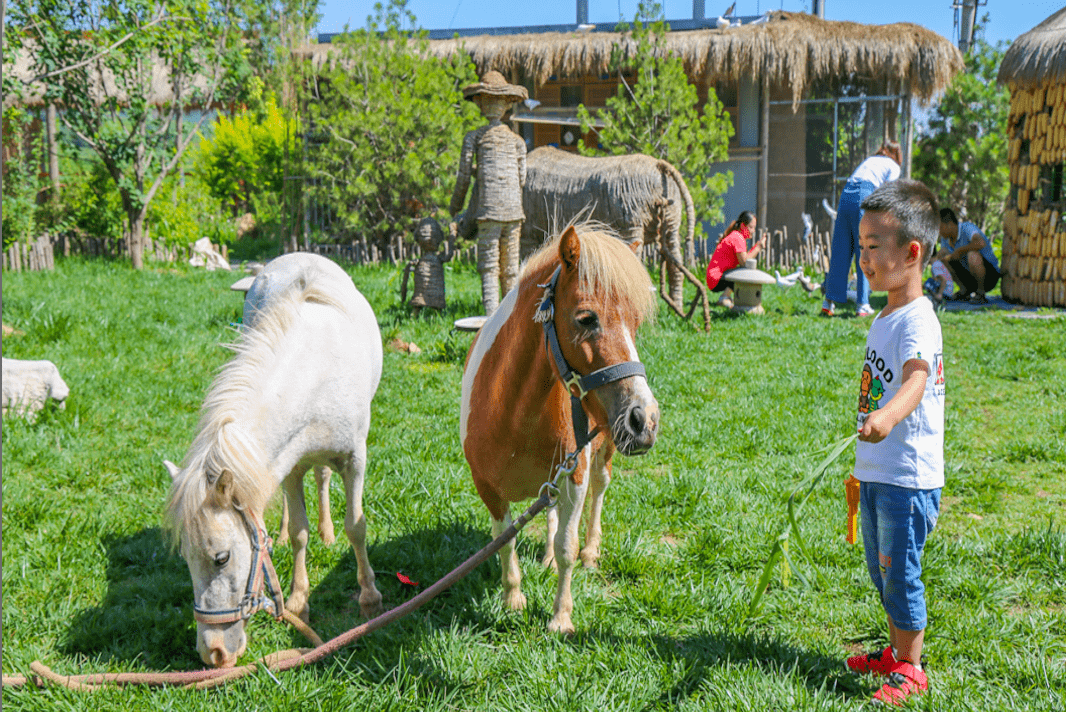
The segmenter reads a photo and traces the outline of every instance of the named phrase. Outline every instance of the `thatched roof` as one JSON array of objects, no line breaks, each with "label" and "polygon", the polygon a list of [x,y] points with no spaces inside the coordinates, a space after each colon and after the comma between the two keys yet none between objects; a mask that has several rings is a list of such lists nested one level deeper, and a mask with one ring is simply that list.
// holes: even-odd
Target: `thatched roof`
[{"label": "thatched roof", "polygon": [[[915,24],[870,25],[821,19],[809,14],[774,11],[766,15],[766,21],[738,27],[671,32],[666,35],[666,51],[682,57],[689,76],[710,83],[736,80],[743,76],[770,76],[771,83],[790,86],[793,102],[801,99],[808,88],[821,81],[851,76],[909,82],[913,96],[926,103],[947,86],[953,76],[964,68],[963,56],[947,38]],[[513,69],[543,85],[551,75],[597,75],[607,72],[613,47],[620,46],[627,55],[635,54],[635,43],[625,34],[598,31],[590,33],[548,33],[505,35],[487,35],[430,41],[430,51],[441,58],[463,51],[470,54],[480,74],[493,68],[508,75]],[[320,44],[301,49],[300,54],[318,63],[326,61],[332,46]]]},{"label": "thatched roof", "polygon": [[[25,85],[22,97],[3,96],[3,104],[5,108],[16,103],[22,106],[39,106],[43,105],[44,87],[41,81],[34,81],[34,65],[36,47],[32,41],[15,51],[14,61],[13,65],[4,64],[3,69],[4,74],[9,72]],[[94,102],[99,103],[110,97],[116,97],[121,105],[128,101],[126,94],[117,87],[113,74],[108,71],[101,72],[99,63],[95,63],[89,66],[90,86],[90,96]],[[151,67],[151,83],[147,97],[151,105],[164,105],[173,101],[175,97],[174,89],[170,68],[161,62],[156,60]],[[209,85],[209,77],[203,74],[198,74],[192,78],[192,84],[196,89],[203,90]]]},{"label": "thatched roof", "polygon": [[1039,87],[1046,83],[1066,83],[1066,6],[1046,19],[1034,28],[1018,37],[1005,54],[999,70],[998,81],[1017,88],[1028,89]]}]

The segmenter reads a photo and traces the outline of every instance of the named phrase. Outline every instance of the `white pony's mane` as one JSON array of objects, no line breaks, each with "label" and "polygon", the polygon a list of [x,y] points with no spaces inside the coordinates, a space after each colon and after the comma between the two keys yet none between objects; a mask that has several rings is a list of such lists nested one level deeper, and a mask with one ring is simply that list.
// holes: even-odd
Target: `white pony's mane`
[{"label": "white pony's mane", "polygon": [[233,500],[240,506],[261,514],[275,487],[266,466],[266,458],[259,445],[237,417],[238,409],[252,394],[258,391],[274,364],[278,346],[282,344],[301,306],[306,302],[325,304],[348,314],[342,301],[317,285],[329,283],[327,279],[317,280],[305,272],[292,286],[273,300],[257,317],[255,327],[242,331],[239,340],[225,346],[235,352],[235,356],[219,370],[202,405],[199,431],[186,456],[181,471],[173,483],[166,507],[166,522],[174,545],[178,545],[183,531],[187,533],[192,544],[202,544],[204,535],[201,512],[207,501],[210,489],[224,470],[233,473]]}]

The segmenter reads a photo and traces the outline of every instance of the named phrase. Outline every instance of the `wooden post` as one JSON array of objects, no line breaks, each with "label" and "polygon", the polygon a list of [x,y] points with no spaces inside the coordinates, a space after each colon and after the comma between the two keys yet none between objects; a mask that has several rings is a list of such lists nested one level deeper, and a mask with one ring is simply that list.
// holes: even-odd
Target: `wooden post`
[{"label": "wooden post", "polygon": [[758,182],[758,223],[766,226],[768,199],[768,166],[770,99],[770,88],[769,79],[770,73],[764,65],[762,89],[761,124],[761,147]]}]

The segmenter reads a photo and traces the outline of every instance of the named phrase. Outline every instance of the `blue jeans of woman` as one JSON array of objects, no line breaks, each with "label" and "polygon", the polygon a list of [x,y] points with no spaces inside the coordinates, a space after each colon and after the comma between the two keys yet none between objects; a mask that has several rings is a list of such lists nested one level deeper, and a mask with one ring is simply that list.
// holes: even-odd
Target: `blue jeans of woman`
[{"label": "blue jeans of woman", "polygon": [[826,298],[835,303],[846,303],[847,297],[848,274],[853,261],[856,269],[856,303],[860,305],[869,303],[870,289],[867,279],[859,267],[860,252],[859,239],[859,223],[863,214],[861,202],[874,191],[875,186],[868,181],[848,180],[840,198],[832,239],[830,265],[825,280]]}]

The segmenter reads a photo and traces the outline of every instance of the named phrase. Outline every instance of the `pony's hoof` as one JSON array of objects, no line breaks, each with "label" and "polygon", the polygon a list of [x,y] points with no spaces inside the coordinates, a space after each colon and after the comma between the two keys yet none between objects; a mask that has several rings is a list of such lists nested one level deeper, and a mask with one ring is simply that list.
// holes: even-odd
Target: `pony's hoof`
[{"label": "pony's hoof", "polygon": [[505,608],[514,611],[521,611],[526,607],[527,601],[527,597],[518,589],[504,593],[503,600]]},{"label": "pony's hoof", "polygon": [[332,522],[329,525],[325,526],[320,525],[319,530],[319,534],[321,539],[326,546],[330,546],[335,543],[336,539]]},{"label": "pony's hoof", "polygon": [[571,636],[575,634],[575,629],[569,616],[557,616],[548,624],[548,632],[567,636]]},{"label": "pony's hoof", "polygon": [[599,551],[593,550],[582,550],[579,557],[582,563],[585,568],[595,569],[598,568]]},{"label": "pony's hoof", "polygon": [[544,568],[548,568],[554,571],[558,571],[558,566],[553,553],[549,553],[542,558],[541,563]]},{"label": "pony's hoof", "polygon": [[382,599],[381,594],[375,591],[376,596],[367,596],[366,598],[360,597],[360,606],[362,614],[366,619],[371,620],[379,615],[383,612]]}]

